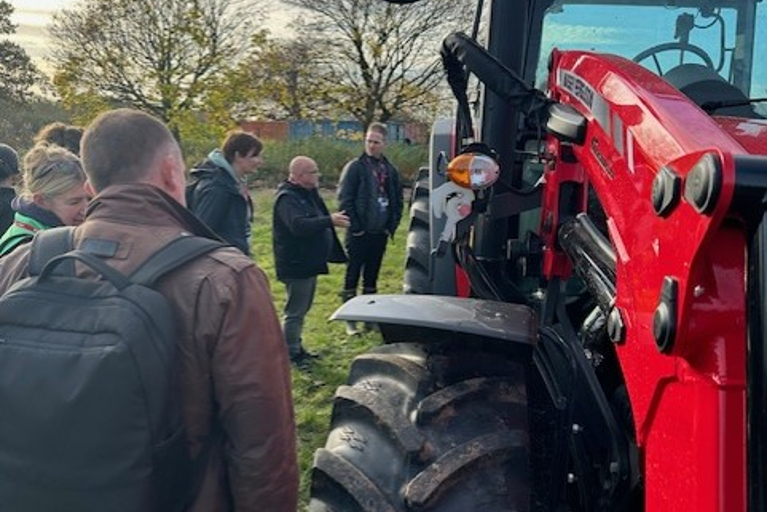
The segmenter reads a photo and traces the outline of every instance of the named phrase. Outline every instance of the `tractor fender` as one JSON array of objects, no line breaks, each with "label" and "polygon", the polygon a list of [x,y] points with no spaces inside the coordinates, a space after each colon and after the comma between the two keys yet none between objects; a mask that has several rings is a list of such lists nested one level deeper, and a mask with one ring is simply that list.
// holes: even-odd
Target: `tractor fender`
[{"label": "tractor fender", "polygon": [[537,339],[537,320],[532,309],[524,305],[479,299],[432,295],[382,295],[360,295],[346,302],[329,319],[377,324],[386,343],[437,340],[444,341],[447,333],[463,339],[489,339],[514,344],[532,351]]}]

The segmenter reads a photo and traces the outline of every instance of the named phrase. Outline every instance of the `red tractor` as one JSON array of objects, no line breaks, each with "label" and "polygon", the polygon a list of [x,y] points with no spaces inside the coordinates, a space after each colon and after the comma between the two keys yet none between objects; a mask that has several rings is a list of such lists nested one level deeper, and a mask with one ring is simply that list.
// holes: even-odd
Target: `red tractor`
[{"label": "red tractor", "polygon": [[[341,307],[334,318],[379,323],[385,344],[354,360],[347,385],[337,389],[328,443],[316,453],[309,510],[319,512],[624,511],[767,512],[767,182],[767,4],[756,0],[490,0],[486,7],[480,0],[472,35],[452,34],[442,44],[442,60],[458,105],[456,121],[438,121],[432,139],[432,162],[416,186],[412,201],[404,295],[361,296]],[[481,99],[471,108],[476,82]],[[485,32],[486,47],[476,41]]]}]

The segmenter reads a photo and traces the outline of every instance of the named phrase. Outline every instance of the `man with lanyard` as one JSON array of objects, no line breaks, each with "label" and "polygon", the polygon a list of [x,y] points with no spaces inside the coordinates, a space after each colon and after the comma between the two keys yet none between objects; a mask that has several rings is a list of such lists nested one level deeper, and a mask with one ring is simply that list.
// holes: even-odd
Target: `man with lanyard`
[{"label": "man with lanyard", "polygon": [[[349,259],[346,270],[344,286],[341,296],[344,301],[356,296],[360,275],[362,278],[362,294],[372,294],[377,292],[377,281],[388,239],[393,236],[402,216],[403,200],[399,172],[383,155],[388,131],[383,123],[372,123],[367,130],[365,138],[365,153],[346,165],[341,175],[338,191],[339,209],[349,215],[350,225],[346,233],[345,241],[346,251]],[[350,335],[358,333],[355,322],[348,322],[346,332]]]}]

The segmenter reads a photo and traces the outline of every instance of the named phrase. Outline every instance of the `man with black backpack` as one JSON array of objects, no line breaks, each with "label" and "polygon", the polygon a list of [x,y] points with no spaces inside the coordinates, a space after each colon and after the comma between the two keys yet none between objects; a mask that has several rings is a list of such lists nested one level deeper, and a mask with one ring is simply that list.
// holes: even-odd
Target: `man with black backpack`
[{"label": "man with black backpack", "polygon": [[178,144],[166,126],[149,115],[128,108],[103,113],[85,130],[81,155],[93,200],[80,227],[50,229],[0,262],[0,494],[3,510],[46,512],[108,511],[113,512],[296,512],[298,475],[288,357],[264,272],[237,249],[224,245],[184,207],[184,164]]}]

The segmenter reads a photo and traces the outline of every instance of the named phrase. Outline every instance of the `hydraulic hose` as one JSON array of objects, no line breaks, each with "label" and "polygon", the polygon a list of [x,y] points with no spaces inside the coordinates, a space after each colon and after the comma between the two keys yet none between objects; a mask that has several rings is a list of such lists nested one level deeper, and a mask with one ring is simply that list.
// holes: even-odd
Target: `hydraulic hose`
[{"label": "hydraulic hose", "polygon": [[598,306],[605,314],[609,314],[616,298],[615,272],[616,258],[615,253],[606,237],[599,231],[586,214],[582,213],[573,219],[564,223],[559,229],[558,238],[559,244],[568,256],[572,263],[576,273],[582,280],[597,302]]}]

